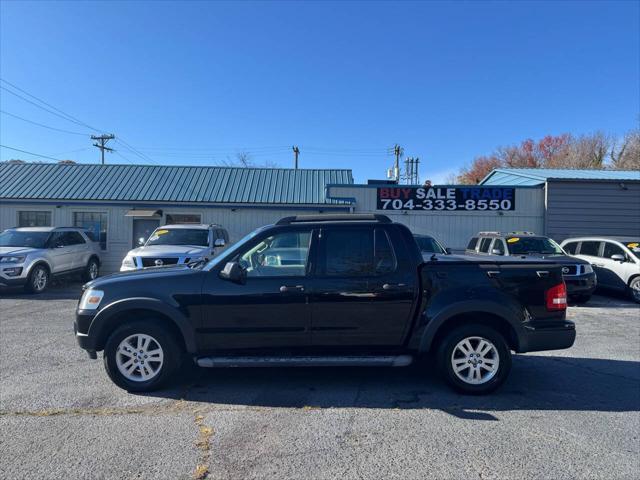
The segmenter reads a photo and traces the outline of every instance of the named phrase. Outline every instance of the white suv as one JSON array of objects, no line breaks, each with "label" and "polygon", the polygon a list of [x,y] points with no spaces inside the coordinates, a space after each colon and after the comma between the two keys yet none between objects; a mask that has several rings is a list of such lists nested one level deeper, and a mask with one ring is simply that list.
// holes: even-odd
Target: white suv
[{"label": "white suv", "polygon": [[59,276],[74,273],[81,273],[84,281],[90,281],[98,277],[100,264],[100,244],[94,241],[92,233],[82,228],[70,227],[25,227],[8,229],[0,234],[0,286],[23,286],[28,293],[42,293],[48,286],[52,276]]},{"label": "white suv", "polygon": [[633,300],[640,303],[640,238],[630,237],[582,237],[566,239],[562,243],[563,249],[571,255],[590,262],[597,274],[599,286],[622,291],[627,291]]},{"label": "white suv", "polygon": [[153,232],[142,246],[128,252],[122,263],[120,271],[127,271],[150,267],[156,267],[168,265],[185,264],[197,261],[207,261],[222,250],[228,244],[229,238],[227,230],[218,225],[194,224],[171,224],[159,227]]}]

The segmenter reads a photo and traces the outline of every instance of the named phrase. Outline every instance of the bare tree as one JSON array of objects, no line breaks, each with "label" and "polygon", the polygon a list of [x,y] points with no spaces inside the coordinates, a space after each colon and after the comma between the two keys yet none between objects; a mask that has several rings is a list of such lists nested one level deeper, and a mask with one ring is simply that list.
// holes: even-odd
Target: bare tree
[{"label": "bare tree", "polygon": [[614,143],[611,150],[611,159],[613,168],[617,169],[632,170],[640,170],[640,128],[627,133],[623,139],[619,142]]},{"label": "bare tree", "polygon": [[275,162],[270,161],[270,160],[259,163],[254,162],[249,152],[243,151],[239,151],[236,154],[235,160],[227,157],[227,159],[222,161],[221,164],[228,167],[251,168],[279,168],[279,165]]}]

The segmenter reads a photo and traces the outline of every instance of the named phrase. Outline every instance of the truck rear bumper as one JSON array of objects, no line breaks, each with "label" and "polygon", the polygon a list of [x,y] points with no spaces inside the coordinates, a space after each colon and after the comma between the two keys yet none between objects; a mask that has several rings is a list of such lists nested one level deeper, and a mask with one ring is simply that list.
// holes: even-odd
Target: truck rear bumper
[{"label": "truck rear bumper", "polygon": [[565,349],[571,347],[574,343],[576,336],[575,324],[570,321],[564,320],[562,321],[546,322],[542,323],[534,322],[529,322],[524,326],[524,330],[520,338],[518,352],[520,353],[538,351]]}]

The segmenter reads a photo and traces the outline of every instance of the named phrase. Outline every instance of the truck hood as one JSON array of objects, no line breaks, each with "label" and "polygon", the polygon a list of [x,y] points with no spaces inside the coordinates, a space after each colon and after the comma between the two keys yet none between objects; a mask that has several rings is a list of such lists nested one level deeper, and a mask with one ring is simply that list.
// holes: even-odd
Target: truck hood
[{"label": "truck hood", "polygon": [[157,281],[167,279],[178,279],[186,275],[192,275],[201,271],[198,269],[193,269],[183,264],[179,265],[171,265],[167,266],[113,273],[96,279],[84,285],[85,288],[101,289],[115,283],[120,284],[131,282],[146,282],[150,285]]},{"label": "truck hood", "polygon": [[42,249],[39,249],[28,247],[20,247],[11,246],[7,247],[0,247],[0,256],[5,255],[27,255],[38,251]]},{"label": "truck hood", "polygon": [[156,245],[152,246],[145,246],[134,249],[128,252],[128,255],[133,256],[151,257],[162,256],[181,256],[188,255],[192,256],[202,254],[209,251],[209,247],[203,247],[183,245]]}]

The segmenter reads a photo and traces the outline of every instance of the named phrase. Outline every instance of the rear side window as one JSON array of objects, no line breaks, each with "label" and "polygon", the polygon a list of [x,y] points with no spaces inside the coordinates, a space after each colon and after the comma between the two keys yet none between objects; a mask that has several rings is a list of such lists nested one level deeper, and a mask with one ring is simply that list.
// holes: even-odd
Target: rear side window
[{"label": "rear side window", "polygon": [[469,250],[475,250],[478,241],[478,237],[473,237],[469,242],[466,248]]},{"label": "rear side window", "polygon": [[504,255],[505,253],[504,244],[501,239],[496,239],[494,242],[492,249],[492,253],[499,255]]},{"label": "rear side window", "polygon": [[76,231],[70,231],[66,233],[67,237],[67,244],[70,245],[84,244],[86,243],[84,239],[81,234]]},{"label": "rear side window", "polygon": [[483,238],[481,241],[479,251],[483,253],[488,253],[492,240],[491,238]]},{"label": "rear side window", "polygon": [[364,276],[372,274],[374,270],[374,245],[373,230],[369,229],[338,229],[334,230],[326,230],[321,234],[324,238],[324,273],[328,276]]},{"label": "rear side window", "polygon": [[600,242],[594,241],[582,241],[580,248],[580,254],[588,256],[598,256]]},{"label": "rear side window", "polygon": [[563,248],[566,252],[570,254],[574,254],[576,253],[577,245],[578,245],[577,242],[569,242],[571,243],[567,243]]},{"label": "rear side window", "polygon": [[396,270],[397,262],[391,243],[386,232],[381,229],[375,229],[374,240],[374,249],[375,271],[378,274],[388,273]]}]

